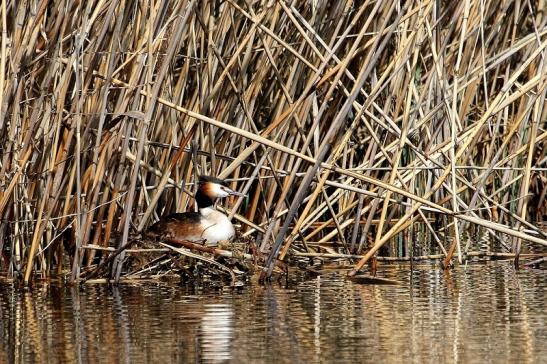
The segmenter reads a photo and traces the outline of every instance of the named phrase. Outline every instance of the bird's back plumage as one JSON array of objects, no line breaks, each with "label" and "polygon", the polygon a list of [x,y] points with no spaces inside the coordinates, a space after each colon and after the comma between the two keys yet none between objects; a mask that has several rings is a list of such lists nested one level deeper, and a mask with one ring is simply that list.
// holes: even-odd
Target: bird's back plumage
[{"label": "bird's back plumage", "polygon": [[204,239],[202,236],[202,229],[201,224],[202,216],[197,212],[186,212],[184,213],[175,213],[162,218],[162,219],[151,226],[147,231],[152,235],[161,238],[172,238],[182,240],[198,241]]}]

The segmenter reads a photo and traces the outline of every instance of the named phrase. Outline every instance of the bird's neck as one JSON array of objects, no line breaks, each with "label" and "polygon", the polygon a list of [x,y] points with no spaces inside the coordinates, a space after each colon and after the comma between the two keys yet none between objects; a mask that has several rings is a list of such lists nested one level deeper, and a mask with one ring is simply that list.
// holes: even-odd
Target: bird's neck
[{"label": "bird's neck", "polygon": [[198,190],[195,197],[198,207],[199,210],[206,209],[213,209],[214,204],[214,200],[201,191],[201,190],[202,189]]}]

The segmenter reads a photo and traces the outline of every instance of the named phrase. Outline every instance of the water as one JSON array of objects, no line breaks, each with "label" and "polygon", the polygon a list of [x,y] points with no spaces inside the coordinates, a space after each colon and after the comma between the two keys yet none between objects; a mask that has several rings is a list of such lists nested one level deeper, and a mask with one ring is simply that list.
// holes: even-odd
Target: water
[{"label": "water", "polygon": [[334,274],[293,283],[288,289],[275,284],[267,286],[252,285],[239,290],[201,291],[168,283],[125,285],[116,288],[103,285],[85,285],[80,288],[38,284],[30,292],[15,288],[9,283],[0,283],[0,363],[65,362],[187,363],[191,362],[276,363],[302,362],[370,363],[453,363],[532,363],[547,362],[547,320],[546,299],[547,275],[545,271],[522,270],[516,273],[507,262],[458,268],[448,274],[429,266],[417,267],[411,275],[407,267],[381,267],[378,275],[401,281],[400,285],[359,285]]}]

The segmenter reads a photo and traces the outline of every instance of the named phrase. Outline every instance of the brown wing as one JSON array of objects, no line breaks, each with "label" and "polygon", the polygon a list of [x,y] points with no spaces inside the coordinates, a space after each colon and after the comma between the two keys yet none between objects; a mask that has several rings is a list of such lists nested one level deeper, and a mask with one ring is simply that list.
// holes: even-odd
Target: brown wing
[{"label": "brown wing", "polygon": [[149,227],[147,234],[154,237],[161,238],[173,238],[179,240],[186,240],[195,241],[202,240],[203,229],[201,223],[201,215],[196,212],[187,212],[185,213],[177,213],[163,217],[156,223]]}]

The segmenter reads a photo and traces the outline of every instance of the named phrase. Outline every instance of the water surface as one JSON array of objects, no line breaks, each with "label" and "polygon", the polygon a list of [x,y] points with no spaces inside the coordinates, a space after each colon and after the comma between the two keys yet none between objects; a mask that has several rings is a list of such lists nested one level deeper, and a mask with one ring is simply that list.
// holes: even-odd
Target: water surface
[{"label": "water surface", "polygon": [[381,266],[379,276],[399,280],[401,285],[359,285],[334,274],[295,282],[287,288],[274,284],[266,286],[253,285],[237,290],[204,290],[168,283],[150,283],[112,287],[105,285],[85,285],[79,288],[51,285],[37,285],[30,290],[22,290],[9,283],[0,283],[0,363],[69,362],[185,363],[190,362],[277,363],[301,362],[394,363],[404,362],[423,363],[455,362],[468,363],[510,362],[535,363],[547,361],[547,316],[546,303],[547,275],[545,271],[521,270],[516,273],[508,262],[455,268],[449,275],[431,266],[416,267],[411,273],[408,266]]}]

